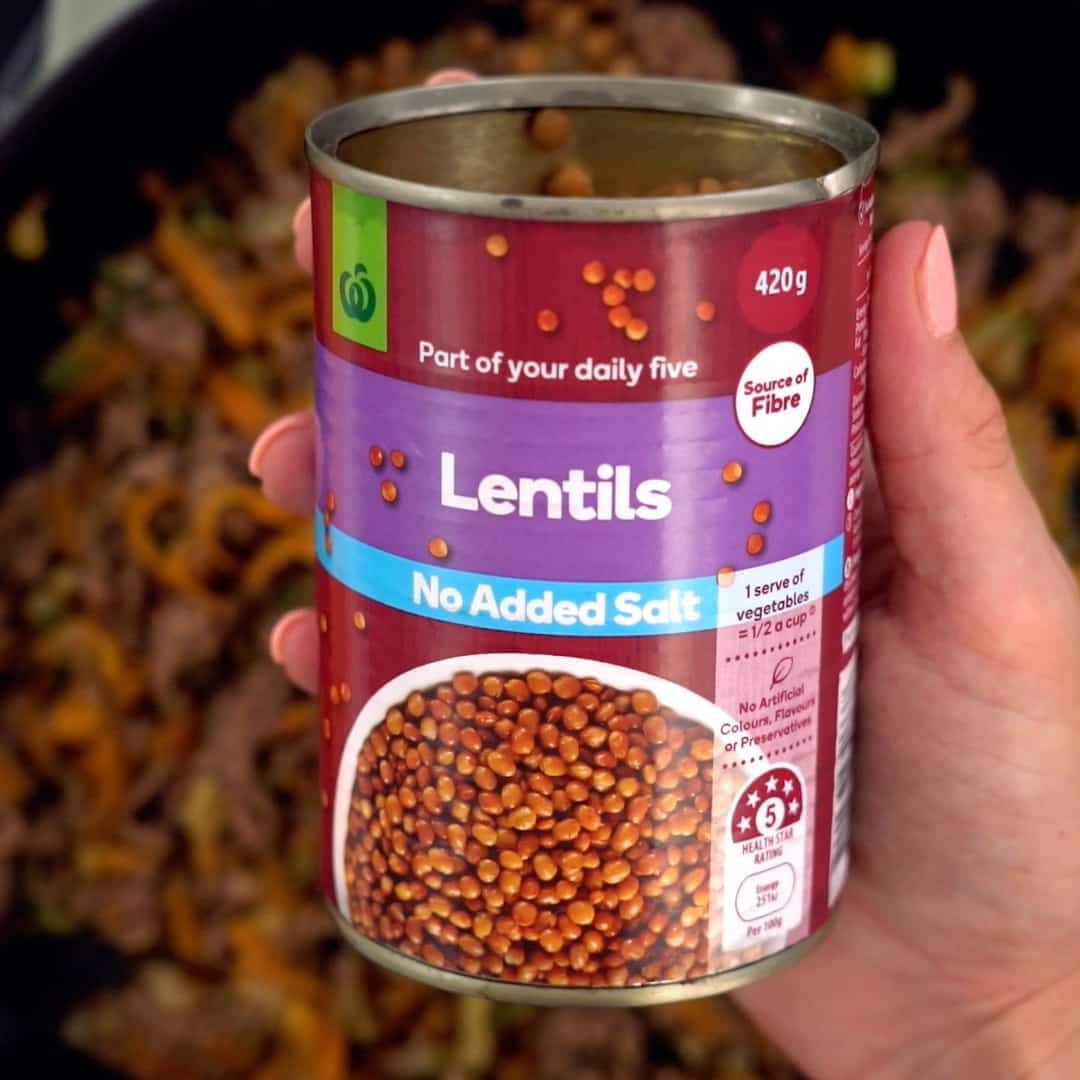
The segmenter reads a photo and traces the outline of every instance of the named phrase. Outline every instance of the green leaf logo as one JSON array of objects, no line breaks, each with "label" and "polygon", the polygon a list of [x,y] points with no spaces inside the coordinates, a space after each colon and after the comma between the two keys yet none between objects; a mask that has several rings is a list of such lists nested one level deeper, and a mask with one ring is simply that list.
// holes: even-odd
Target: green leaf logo
[{"label": "green leaf logo", "polygon": [[385,201],[337,184],[333,187],[332,216],[332,329],[341,336],[364,347],[382,352],[387,350],[388,279],[387,274],[387,207]]},{"label": "green leaf logo", "polygon": [[357,263],[351,273],[347,270],[342,272],[339,279],[339,297],[342,309],[347,317],[363,323],[370,321],[376,309],[377,295],[375,287],[367,276],[367,270],[363,263]]}]

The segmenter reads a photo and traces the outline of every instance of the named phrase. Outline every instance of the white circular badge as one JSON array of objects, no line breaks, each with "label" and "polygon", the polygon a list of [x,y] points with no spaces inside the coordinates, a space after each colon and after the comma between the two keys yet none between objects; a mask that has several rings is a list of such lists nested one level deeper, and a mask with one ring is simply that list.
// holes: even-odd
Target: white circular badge
[{"label": "white circular badge", "polygon": [[753,357],[740,375],[735,399],[736,417],[743,434],[757,445],[768,447],[779,446],[791,440],[801,429],[809,413],[814,395],[815,378],[812,359],[804,347],[794,342],[783,341],[768,346]]}]

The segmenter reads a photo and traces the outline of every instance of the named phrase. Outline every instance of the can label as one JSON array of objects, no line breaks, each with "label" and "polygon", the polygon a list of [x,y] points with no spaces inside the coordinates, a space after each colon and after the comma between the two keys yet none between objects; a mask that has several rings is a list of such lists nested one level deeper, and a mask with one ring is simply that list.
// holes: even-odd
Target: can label
[{"label": "can label", "polygon": [[495,219],[418,209],[353,192],[315,174],[318,609],[321,629],[323,890],[358,933],[428,964],[459,973],[541,986],[620,987],[699,977],[741,966],[800,942],[823,924],[846,875],[861,515],[861,461],[872,189],[770,213],[689,222],[602,224]]}]

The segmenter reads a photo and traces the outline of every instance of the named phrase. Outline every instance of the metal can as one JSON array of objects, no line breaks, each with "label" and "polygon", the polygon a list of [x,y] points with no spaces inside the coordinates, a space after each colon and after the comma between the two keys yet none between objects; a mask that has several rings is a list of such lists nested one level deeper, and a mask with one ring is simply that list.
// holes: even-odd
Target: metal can
[{"label": "metal can", "polygon": [[495,80],[378,95],[324,113],[308,130],[315,247],[317,461],[323,890],[346,936],[363,954],[397,971],[447,989],[512,1001],[628,1005],[676,1000],[735,988],[800,955],[822,932],[846,876],[856,660],[867,319],[876,134],[866,122],[823,104],[752,88],[667,80],[554,77]]}]

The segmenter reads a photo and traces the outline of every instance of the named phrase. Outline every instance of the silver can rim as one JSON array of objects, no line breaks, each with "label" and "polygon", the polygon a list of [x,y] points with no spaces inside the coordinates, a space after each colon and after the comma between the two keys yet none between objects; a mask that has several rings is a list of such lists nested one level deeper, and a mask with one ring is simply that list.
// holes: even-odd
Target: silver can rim
[{"label": "silver can rim", "polygon": [[494,1001],[521,1005],[611,1007],[648,1007],[733,992],[784,969],[802,958],[831,933],[837,912],[835,906],[816,930],[805,938],[758,960],[724,971],[691,979],[623,987],[564,987],[531,983],[520,983],[488,976],[475,976],[431,965],[359,933],[330,900],[325,900],[327,907],[343,938],[366,959],[395,974],[433,987],[438,990],[481,997]]},{"label": "silver can rim", "polygon": [[[306,130],[306,152],[313,170],[346,187],[393,202],[440,211],[504,218],[577,222],[670,222],[751,214],[832,199],[854,190],[873,174],[879,155],[879,134],[869,122],[836,107],[784,92],[732,84],[649,77],[616,78],[608,76],[579,75],[487,78],[469,82],[380,93],[339,105],[318,116]],[[486,111],[545,107],[597,107],[650,110],[743,120],[820,140],[843,154],[844,164],[822,176],[718,194],[653,198],[568,198],[502,195],[454,189],[396,179],[343,162],[336,154],[341,141],[361,132],[413,120]]]}]

